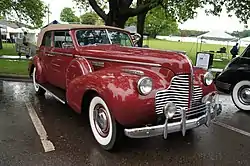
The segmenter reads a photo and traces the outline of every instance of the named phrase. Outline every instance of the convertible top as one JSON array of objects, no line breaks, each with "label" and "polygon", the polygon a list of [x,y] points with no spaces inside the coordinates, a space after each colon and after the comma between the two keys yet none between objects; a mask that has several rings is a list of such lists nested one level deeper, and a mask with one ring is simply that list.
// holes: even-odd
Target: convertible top
[{"label": "convertible top", "polygon": [[41,30],[38,36],[37,43],[37,47],[41,47],[40,46],[42,42],[42,39],[44,35],[47,31],[62,30],[80,29],[82,28],[85,29],[100,29],[98,28],[106,29],[104,28],[110,29],[122,31],[124,31],[128,33],[130,33],[129,31],[119,28],[110,26],[100,25],[93,25],[77,24],[51,24]]}]

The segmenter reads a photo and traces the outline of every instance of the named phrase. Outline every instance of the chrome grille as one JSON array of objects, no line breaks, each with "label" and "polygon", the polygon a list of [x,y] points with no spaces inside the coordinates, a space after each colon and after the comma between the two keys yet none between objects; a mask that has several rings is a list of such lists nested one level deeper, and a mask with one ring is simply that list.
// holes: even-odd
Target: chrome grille
[{"label": "chrome grille", "polygon": [[162,114],[164,105],[169,102],[173,102],[177,107],[177,109],[180,109],[180,107],[184,108],[188,108],[189,92],[189,75],[179,75],[172,78],[171,84],[169,88],[165,90],[159,91],[156,93],[155,102],[155,108],[156,114]]},{"label": "chrome grille", "polygon": [[[186,116],[188,120],[189,118],[198,114],[202,114],[203,112],[205,115],[206,109],[206,104],[201,104],[196,106],[195,106],[191,108],[191,109],[186,112]],[[181,119],[181,115],[180,112],[177,111],[174,116],[173,119],[173,120],[180,119]]]},{"label": "chrome grille", "polygon": [[[168,102],[174,102],[177,107],[177,111],[173,119],[178,119],[180,116],[180,107],[187,109],[188,108],[189,94],[189,83],[190,83],[189,79],[189,75],[178,75],[173,78],[170,86],[168,89],[157,92],[155,100],[155,110],[157,115],[163,114],[163,109],[164,105]],[[207,106],[201,103],[202,97],[202,89],[198,86],[193,86],[193,91],[192,98],[191,107],[187,112],[187,117],[205,112]]]},{"label": "chrome grille", "polygon": [[202,97],[203,97],[202,93],[202,89],[198,86],[194,86],[192,98],[192,107],[194,107],[201,104]]}]

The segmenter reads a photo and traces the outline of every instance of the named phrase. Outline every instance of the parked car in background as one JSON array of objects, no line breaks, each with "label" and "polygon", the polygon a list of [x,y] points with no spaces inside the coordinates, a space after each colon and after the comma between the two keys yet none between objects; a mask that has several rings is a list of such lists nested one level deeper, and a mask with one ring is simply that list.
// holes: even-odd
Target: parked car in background
[{"label": "parked car in background", "polygon": [[221,113],[221,106],[217,101],[218,95],[213,80],[212,74],[200,68],[193,67],[189,58],[181,52],[157,50],[146,48],[135,47],[129,32],[118,28],[106,26],[94,26],[67,24],[59,24],[57,25],[51,25],[43,29],[39,35],[38,42],[38,49],[37,54],[33,59],[29,66],[29,70],[30,74],[33,78],[34,87],[37,94],[44,95],[46,91],[50,92],[54,97],[64,104],[69,105],[72,109],[78,113],[88,113],[91,130],[97,142],[106,150],[112,150],[119,142],[120,135],[124,135],[131,138],[142,138],[162,135],[165,139],[169,133],[180,132],[185,135],[186,131],[200,126],[204,124],[209,125],[211,120]]},{"label": "parked car in background", "polygon": [[235,105],[241,110],[243,110],[250,111],[250,46],[248,46],[241,55],[235,58],[224,68],[223,72],[218,75],[215,82],[216,82],[216,86],[218,90],[227,94],[230,94]]}]

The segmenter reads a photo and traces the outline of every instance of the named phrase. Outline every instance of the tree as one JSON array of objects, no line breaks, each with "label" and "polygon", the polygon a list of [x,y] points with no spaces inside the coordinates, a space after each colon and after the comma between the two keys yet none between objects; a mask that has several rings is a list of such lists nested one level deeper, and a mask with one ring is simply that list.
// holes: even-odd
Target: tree
[{"label": "tree", "polygon": [[178,29],[178,25],[175,19],[171,18],[165,16],[165,13],[161,7],[157,7],[157,8],[151,10],[149,14],[147,16],[145,22],[145,31],[150,34],[151,37],[155,38],[157,34],[162,35],[168,35],[177,31]]},{"label": "tree", "polygon": [[60,18],[62,21],[70,23],[76,22],[80,22],[80,19],[76,16],[74,11],[70,8],[67,7],[65,8],[61,11]]},{"label": "tree", "polygon": [[[79,4],[87,8],[91,6],[96,13],[104,20],[106,25],[116,26],[122,28],[124,27],[125,23],[130,17],[137,16],[137,29],[140,34],[142,34],[144,29],[144,25],[146,16],[149,11],[154,8],[160,6],[166,11],[166,16],[171,18],[175,18],[177,22],[181,22],[194,17],[196,13],[196,9],[200,7],[204,8],[208,4],[207,13],[211,13],[215,15],[219,15],[222,11],[222,7],[225,6],[229,15],[234,12],[241,22],[247,23],[247,21],[250,17],[250,11],[249,13],[250,5],[249,0],[203,0],[137,0],[136,4],[132,4],[133,0],[108,0],[104,1],[98,0],[74,0]],[[104,13],[104,7],[108,7],[108,13]],[[142,41],[139,42],[142,43]]]},{"label": "tree", "polygon": [[42,1],[40,0],[1,0],[0,3],[0,15],[2,16],[6,16],[8,19],[13,20],[17,20],[20,22],[26,21],[26,22],[30,23],[35,27],[41,27],[43,23],[43,19],[45,15],[46,7]]},{"label": "tree", "polygon": [[[130,17],[137,16],[137,30],[142,36],[144,29],[144,25],[146,16],[149,11],[154,8],[160,6],[167,10],[167,17],[182,20],[186,18],[191,18],[194,14],[196,8],[201,6],[198,0],[187,0],[183,1],[177,0],[138,0],[133,4],[133,0],[109,0],[103,3],[99,0],[74,0],[83,6],[87,7],[91,6],[96,13],[104,20],[106,25],[116,26],[122,28],[124,28],[125,23]],[[109,10],[107,14],[104,12],[103,7],[108,6]],[[142,46],[142,38],[137,45]]]},{"label": "tree", "polygon": [[93,25],[97,24],[98,20],[100,17],[94,12],[88,12],[84,14],[81,16],[81,23],[84,24],[88,24]]},{"label": "tree", "polygon": [[[45,15],[46,10],[46,6],[44,4],[41,0],[1,0],[0,3],[0,16],[4,16],[10,20],[13,20],[21,22],[25,21],[26,22],[32,24],[34,28],[41,27],[43,23],[43,19]],[[2,49],[2,43],[1,32],[0,35],[0,49]]]}]

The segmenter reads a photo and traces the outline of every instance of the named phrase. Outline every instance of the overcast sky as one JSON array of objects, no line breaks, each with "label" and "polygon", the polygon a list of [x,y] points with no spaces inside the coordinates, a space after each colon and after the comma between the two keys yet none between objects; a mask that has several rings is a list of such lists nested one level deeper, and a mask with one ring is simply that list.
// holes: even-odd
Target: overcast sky
[{"label": "overcast sky", "polygon": [[[222,12],[221,17],[210,16],[206,16],[204,10],[200,9],[199,8],[197,17],[195,19],[191,19],[179,25],[179,28],[184,29],[203,30],[207,31],[212,30],[216,30],[232,32],[233,31],[240,30],[238,31],[244,30],[244,25],[239,23],[239,21],[235,16],[231,17],[227,17],[227,16],[226,12]],[[71,8],[76,7],[72,0],[43,0],[46,4],[50,3],[50,9],[52,13],[50,16],[50,21],[56,20],[60,20],[60,14],[61,10],[65,7],[69,7]],[[80,10],[76,9],[76,15],[79,15],[79,11]],[[46,25],[47,23],[47,16],[44,20]]]}]

